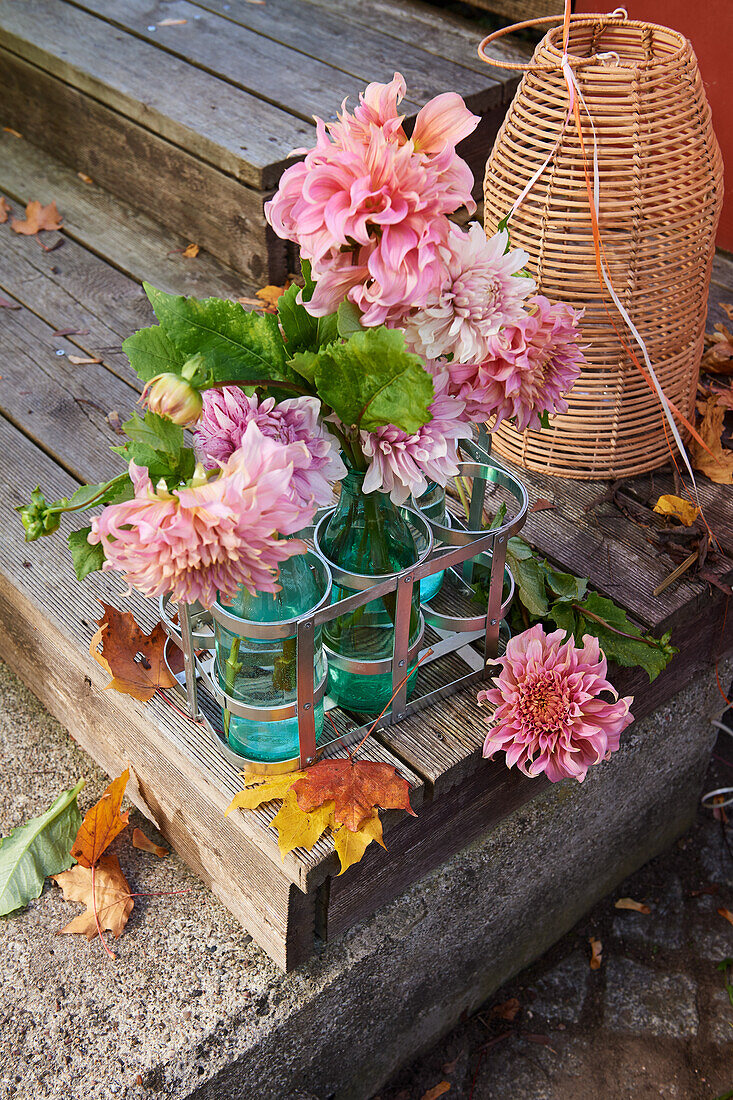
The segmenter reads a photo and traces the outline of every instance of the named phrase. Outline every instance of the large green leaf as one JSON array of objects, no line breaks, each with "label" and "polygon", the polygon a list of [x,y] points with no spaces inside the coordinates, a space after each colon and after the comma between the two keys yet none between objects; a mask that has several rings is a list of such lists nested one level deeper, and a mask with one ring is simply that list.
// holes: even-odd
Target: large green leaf
[{"label": "large green leaf", "polygon": [[239,303],[230,300],[213,298],[201,299],[168,294],[144,283],[144,289],[167,336],[185,362],[198,355],[202,356],[202,370],[189,380],[197,388],[206,388],[224,382],[254,383],[265,380],[298,382],[298,377],[287,365],[285,348],[276,315],[246,312]]},{"label": "large green leaf", "polygon": [[143,382],[148,382],[159,374],[168,373],[180,374],[185,358],[161,326],[152,326],[145,329],[140,330],[123,342],[122,348],[134,370]]},{"label": "large green leaf", "polygon": [[105,553],[100,543],[91,544],[86,540],[92,528],[89,526],[82,529],[70,532],[68,536],[68,543],[77,580],[81,582],[89,574],[102,569],[105,559]]},{"label": "large green leaf", "polygon": [[429,408],[434,396],[433,382],[418,356],[407,351],[401,331],[377,327],[355,334],[347,343],[330,345],[319,354],[315,372],[315,379],[319,394],[334,410],[344,424],[368,431],[392,424],[411,435],[431,419]]},{"label": "large green leaf", "polygon": [[67,869],[74,863],[70,851],[82,820],[77,803],[77,795],[85,784],[82,778],[74,788],[61,794],[44,814],[13,830],[9,836],[0,841],[0,915],[5,915],[23,906],[40,895],[45,877]]},{"label": "large green leaf", "polygon": [[183,429],[166,418],[147,410],[143,419],[136,413],[122,426],[130,441],[112,450],[121,455],[128,461],[133,460],[136,464],[147,468],[153,484],[163,477],[171,489],[192,476],[195,466],[195,457],[192,449],[185,445]]}]

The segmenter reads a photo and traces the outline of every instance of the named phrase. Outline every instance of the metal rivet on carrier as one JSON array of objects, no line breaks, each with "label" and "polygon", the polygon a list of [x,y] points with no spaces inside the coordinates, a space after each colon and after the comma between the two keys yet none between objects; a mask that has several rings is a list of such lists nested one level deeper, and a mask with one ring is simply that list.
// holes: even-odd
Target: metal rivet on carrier
[{"label": "metal rivet on carrier", "polygon": [[304,703],[304,710],[307,711],[311,709],[311,705],[310,703],[306,703],[305,705]]},{"label": "metal rivet on carrier", "polygon": [[400,660],[398,663],[398,667],[402,668],[405,664],[405,660]]}]

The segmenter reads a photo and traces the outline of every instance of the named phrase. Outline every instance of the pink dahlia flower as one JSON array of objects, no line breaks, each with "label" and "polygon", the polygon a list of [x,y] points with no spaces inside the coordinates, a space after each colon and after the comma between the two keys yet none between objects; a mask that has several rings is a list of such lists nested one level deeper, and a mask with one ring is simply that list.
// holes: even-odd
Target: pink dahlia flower
[{"label": "pink dahlia flower", "polygon": [[[634,720],[629,710],[633,697],[620,698],[606,678],[607,664],[595,637],[585,634],[582,647],[576,647],[573,638],[563,645],[564,630],[559,630],[547,635],[539,623],[509,641],[500,675],[493,680],[495,687],[478,693],[478,703],[487,702],[496,705],[482,753],[490,759],[499,751],[505,751],[507,767],[517,766],[526,776],[533,777],[544,771],[552,783],[568,776],[583,781],[589,767],[609,757],[619,746],[620,733]],[[614,701],[608,702],[598,697],[603,692],[612,693]]]},{"label": "pink dahlia flower", "polygon": [[442,287],[436,289],[427,305],[410,313],[401,323],[408,343],[418,354],[431,359],[451,355],[456,363],[479,363],[490,355],[490,339],[505,325],[520,321],[524,314],[523,301],[534,288],[534,280],[516,275],[529,259],[528,253],[518,249],[506,250],[508,235],[505,230],[487,239],[481,224],[474,221],[466,232],[452,225],[445,253],[447,275]]},{"label": "pink dahlia flower", "polygon": [[240,445],[214,478],[206,479],[202,470],[189,486],[169,492],[162,482],[154,489],[146,469],[131,462],[129,468],[135,491],[134,500],[107,506],[101,515],[93,519],[89,543],[101,543],[106,557],[104,569],[122,572],[129,584],[151,598],[171,593],[174,599],[211,606],[219,592],[225,600],[233,599],[240,584],[252,593],[278,591],[277,570],[280,562],[304,550],[302,541],[277,537],[295,533],[312,519],[314,508],[304,508],[291,493],[294,450],[306,448],[301,442],[285,446],[263,435],[256,424],[250,422]]},{"label": "pink dahlia flower", "polygon": [[542,413],[554,414],[567,412],[568,406],[565,397],[579,376],[584,359],[578,323],[583,314],[562,303],[552,303],[545,296],[537,295],[527,301],[525,315],[518,321],[507,326],[490,339],[491,356],[481,363],[463,364],[451,362],[448,366],[452,382],[451,389],[465,400],[469,419],[478,422],[495,415],[495,425],[514,418],[518,430],[540,429]]},{"label": "pink dahlia flower", "polygon": [[394,503],[403,504],[411,494],[417,497],[426,491],[429,480],[445,487],[449,478],[458,473],[457,440],[472,436],[471,428],[463,419],[464,402],[448,393],[449,375],[444,371],[434,375],[435,397],[430,407],[431,419],[414,434],[410,435],[393,426],[383,427],[372,433],[361,432],[360,439],[363,454],[371,461],[364,479],[364,492],[381,491],[389,493]]},{"label": "pink dahlia flower", "polygon": [[317,398],[308,396],[285,400],[276,405],[274,397],[260,399],[256,395],[248,396],[238,385],[204,391],[203,411],[195,432],[195,446],[197,457],[207,469],[213,469],[225,462],[241,445],[246,429],[250,423],[256,423],[263,435],[286,444],[303,443],[306,450],[297,449],[291,457],[293,463],[292,492],[305,507],[312,502],[323,507],[332,501],[331,483],[345,477],[346,471],[334,439],[319,419],[320,403]]},{"label": "pink dahlia flower", "polygon": [[397,107],[405,92],[404,78],[397,73],[389,84],[370,84],[352,115],[343,107],[337,121],[329,126],[317,118],[317,142],[302,162],[285,170],[275,197],[264,208],[275,233],[300,245],[301,255],[310,261],[317,287],[307,308],[315,317],[332,312],[346,295],[363,312],[363,324],[370,326],[397,319],[411,307],[425,304],[434,288],[446,277],[440,248],[447,243],[450,224],[445,216],[464,204],[473,212],[471,169],[456,153],[454,146],[475,128],[479,118],[470,113],[460,97],[451,93],[437,97],[419,111],[412,139],[405,134]]}]

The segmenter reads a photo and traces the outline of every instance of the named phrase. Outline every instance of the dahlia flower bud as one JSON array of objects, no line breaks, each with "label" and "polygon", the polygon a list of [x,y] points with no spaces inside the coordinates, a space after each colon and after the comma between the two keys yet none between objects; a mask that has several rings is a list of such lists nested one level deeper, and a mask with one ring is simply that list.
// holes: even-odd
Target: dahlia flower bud
[{"label": "dahlia flower bud", "polygon": [[29,504],[18,508],[25,533],[25,542],[34,541],[43,536],[54,533],[59,527],[61,516],[59,508],[48,505],[39,486],[31,494],[31,500]]},{"label": "dahlia flower bud", "polygon": [[147,383],[141,399],[149,410],[172,421],[181,426],[185,427],[196,422],[201,415],[203,402],[200,392],[187,381],[172,373],[164,373],[157,376]]}]

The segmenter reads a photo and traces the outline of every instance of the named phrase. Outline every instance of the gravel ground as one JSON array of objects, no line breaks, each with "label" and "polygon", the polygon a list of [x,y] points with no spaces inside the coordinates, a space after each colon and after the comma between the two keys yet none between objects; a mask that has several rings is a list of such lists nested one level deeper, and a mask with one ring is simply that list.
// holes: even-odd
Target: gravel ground
[{"label": "gravel ground", "polygon": [[[373,1100],[432,1100],[440,1094],[451,1100],[642,1100],[656,1096],[674,1100],[728,1100],[733,1097],[733,1007],[717,964],[729,957],[733,1000],[733,926],[717,910],[733,910],[733,819],[727,827],[701,806],[695,825],[675,846],[630,877],[536,963],[499,991],[474,1015],[460,1024],[445,1039],[404,1069]],[[733,738],[721,732],[704,790],[733,785]],[[624,896],[649,905],[650,914],[616,909],[613,903]],[[601,968],[590,970],[590,937],[602,941]]]}]

